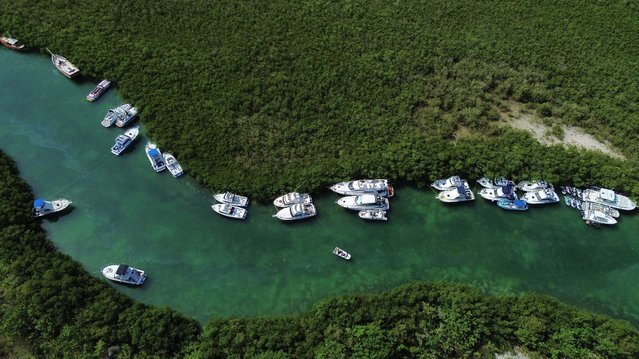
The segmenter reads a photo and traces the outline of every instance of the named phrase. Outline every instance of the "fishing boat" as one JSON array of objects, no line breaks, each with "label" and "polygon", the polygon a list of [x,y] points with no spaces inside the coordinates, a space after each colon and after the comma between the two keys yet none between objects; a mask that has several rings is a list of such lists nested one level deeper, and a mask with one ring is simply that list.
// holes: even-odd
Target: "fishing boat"
[{"label": "fishing boat", "polygon": [[118,127],[123,127],[125,126],[132,121],[137,118],[138,114],[138,109],[135,107],[129,107],[125,112],[124,116],[119,116],[116,118],[115,125]]},{"label": "fishing boat", "polygon": [[619,218],[620,214],[618,210],[608,206],[597,203],[591,202],[582,202],[582,209],[585,210],[599,211],[610,216],[614,218]]},{"label": "fishing boat", "polygon": [[276,198],[273,202],[274,206],[282,208],[292,206],[292,205],[301,203],[304,204],[308,204],[312,203],[312,199],[310,195],[306,193],[291,192]]},{"label": "fishing boat", "polygon": [[109,80],[104,79],[87,95],[86,99],[91,102],[95,101],[96,100],[110,87],[111,83]]},{"label": "fishing boat", "polygon": [[289,207],[283,208],[278,211],[273,217],[275,217],[281,220],[288,221],[299,220],[312,217],[316,215],[317,213],[315,206],[311,203],[306,204],[302,203],[298,203]]},{"label": "fishing boat", "polygon": [[597,203],[621,210],[633,210],[636,208],[636,204],[631,200],[628,197],[618,194],[611,190],[602,188],[594,188],[583,191],[583,200],[586,201]]},{"label": "fishing boat", "polygon": [[116,155],[119,155],[131,145],[136,139],[139,133],[139,127],[135,127],[130,129],[129,129],[122,134],[117,137],[114,144],[111,149],[111,152]]},{"label": "fishing boat", "polygon": [[212,210],[223,216],[235,219],[245,219],[248,211],[244,208],[226,203],[219,203],[211,206]]},{"label": "fishing boat", "polygon": [[525,211],[529,209],[527,203],[521,200],[500,199],[497,201],[497,205],[501,208],[507,210],[521,211]]},{"label": "fishing boat", "polygon": [[172,154],[168,153],[164,153],[163,156],[165,162],[168,170],[173,176],[174,177],[178,177],[182,175],[183,175],[183,170],[180,164],[179,163]]},{"label": "fishing boat", "polygon": [[64,75],[69,78],[73,78],[79,74],[79,69],[68,60],[61,55],[53,54],[48,48],[47,50],[51,55],[51,61],[60,72]]},{"label": "fishing boat", "polygon": [[363,219],[377,221],[385,221],[387,220],[386,213],[388,213],[384,210],[363,210],[358,212],[359,217]]},{"label": "fishing boat", "polygon": [[360,179],[362,180],[357,180],[342,182],[336,184],[330,187],[331,190],[339,194],[344,195],[376,194],[385,197],[392,197],[394,194],[394,190],[392,186],[390,186],[387,179]]},{"label": "fishing boat", "polygon": [[145,151],[150,162],[153,168],[156,172],[160,172],[166,169],[166,164],[162,155],[160,151],[154,143],[149,142],[145,147]]},{"label": "fishing boat", "polygon": [[348,209],[357,210],[365,210],[372,209],[389,210],[389,200],[379,195],[369,194],[363,194],[365,195],[352,196],[348,196],[340,198],[336,203],[341,206]]},{"label": "fishing boat", "polygon": [[587,210],[582,212],[582,220],[601,224],[612,225],[618,222],[612,217],[600,211]]},{"label": "fishing boat", "polygon": [[2,35],[1,37],[0,35],[0,43],[8,48],[9,48],[16,51],[22,51],[26,49],[26,46],[21,42],[14,38]]},{"label": "fishing boat", "polygon": [[38,199],[34,200],[33,207],[33,213],[34,217],[41,217],[62,211],[69,207],[72,202],[63,198],[52,201],[46,201],[42,199]]},{"label": "fishing boat", "polygon": [[101,271],[104,277],[115,282],[131,285],[138,286],[143,285],[147,277],[146,273],[142,270],[137,269],[126,264],[115,265],[109,265],[101,269]]},{"label": "fishing boat", "polygon": [[528,192],[534,192],[547,188],[551,187],[551,186],[547,181],[543,180],[538,180],[534,181],[525,181],[521,182],[516,186],[523,191]]},{"label": "fishing boat", "polygon": [[452,203],[458,202],[471,201],[475,199],[474,193],[470,189],[468,184],[465,180],[463,185],[461,185],[449,190],[446,190],[439,193],[436,198],[443,202]]},{"label": "fishing boat", "polygon": [[115,124],[118,119],[128,117],[128,111],[132,109],[132,106],[129,104],[124,104],[115,108],[109,109],[106,114],[104,118],[101,122],[102,126],[109,127]]},{"label": "fishing boat", "polygon": [[461,179],[459,176],[453,176],[448,178],[435,180],[430,186],[438,190],[442,191],[454,189],[460,186],[463,186],[466,181]]},{"label": "fishing boat", "polygon": [[546,204],[555,203],[560,201],[559,197],[552,188],[544,188],[546,189],[539,190],[535,192],[527,192],[522,196],[522,200],[529,204]]},{"label": "fishing boat", "polygon": [[227,192],[216,194],[214,196],[215,200],[222,203],[227,203],[235,206],[244,207],[248,206],[249,200],[247,197],[231,193],[231,192],[227,191]]},{"label": "fishing boat", "polygon": [[335,247],[334,251],[333,249],[333,254],[335,254],[337,256],[346,260],[350,260],[352,255],[338,247]]},{"label": "fishing boat", "polygon": [[483,188],[479,193],[482,197],[489,200],[494,201],[504,198],[505,199],[516,200],[517,196],[514,190],[514,187],[509,185],[509,186],[498,187],[494,188]]},{"label": "fishing boat", "polygon": [[491,188],[495,189],[501,187],[505,187],[507,186],[515,188],[515,186],[514,182],[503,177],[494,180],[487,177],[481,177],[477,182],[482,186],[486,188]]}]

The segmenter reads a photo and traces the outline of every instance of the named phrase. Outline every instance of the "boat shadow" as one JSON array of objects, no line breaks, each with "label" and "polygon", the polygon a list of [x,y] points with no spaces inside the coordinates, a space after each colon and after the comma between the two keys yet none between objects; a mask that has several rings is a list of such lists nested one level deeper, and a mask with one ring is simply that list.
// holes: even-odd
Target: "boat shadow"
[{"label": "boat shadow", "polygon": [[75,210],[75,206],[71,205],[68,206],[70,207],[68,207],[63,210],[59,212],[52,213],[42,217],[37,217],[33,219],[38,220],[45,220],[51,223],[55,223],[59,221],[60,218],[65,216],[69,214]]}]

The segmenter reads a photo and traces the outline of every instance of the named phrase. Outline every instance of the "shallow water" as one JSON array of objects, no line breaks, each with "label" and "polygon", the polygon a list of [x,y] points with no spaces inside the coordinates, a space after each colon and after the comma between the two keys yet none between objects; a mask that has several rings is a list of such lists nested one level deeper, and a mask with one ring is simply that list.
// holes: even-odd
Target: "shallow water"
[{"label": "shallow water", "polygon": [[[99,123],[107,109],[122,103],[113,89],[95,103],[87,103],[84,98],[96,83],[67,80],[53,67],[47,57],[35,54],[19,54],[0,48],[0,148],[16,160],[22,174],[38,196],[49,199],[64,197],[74,201],[74,211],[56,220],[42,222],[57,247],[77,260],[97,278],[102,265],[123,262],[147,270],[150,280],[141,288],[115,287],[139,301],[173,308],[202,322],[213,316],[279,315],[303,312],[326,296],[384,290],[414,280],[451,280],[470,284],[494,293],[538,292],[552,295],[572,304],[639,323],[639,216],[623,214],[618,226],[594,231],[583,224],[574,210],[558,205],[521,212],[505,212],[480,198],[472,204],[447,206],[435,200],[433,191],[401,186],[392,200],[388,223],[366,222],[333,203],[338,197],[325,192],[314,196],[319,216],[303,223],[283,223],[272,218],[274,206],[251,204],[247,221],[236,221],[218,216],[211,211],[212,193],[187,177],[176,180],[167,173],[154,173],[142,149],[148,138],[144,133],[134,149],[117,158],[108,150],[121,129],[104,129]],[[353,254],[352,262],[343,261],[330,252],[337,245]]]}]

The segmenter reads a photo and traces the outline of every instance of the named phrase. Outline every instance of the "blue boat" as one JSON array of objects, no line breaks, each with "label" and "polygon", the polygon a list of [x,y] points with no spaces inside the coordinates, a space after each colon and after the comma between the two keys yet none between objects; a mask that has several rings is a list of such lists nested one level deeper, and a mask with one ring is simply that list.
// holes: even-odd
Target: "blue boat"
[{"label": "blue boat", "polygon": [[523,211],[528,210],[528,206],[527,203],[521,200],[520,200],[499,199],[496,204],[501,208],[507,210]]}]

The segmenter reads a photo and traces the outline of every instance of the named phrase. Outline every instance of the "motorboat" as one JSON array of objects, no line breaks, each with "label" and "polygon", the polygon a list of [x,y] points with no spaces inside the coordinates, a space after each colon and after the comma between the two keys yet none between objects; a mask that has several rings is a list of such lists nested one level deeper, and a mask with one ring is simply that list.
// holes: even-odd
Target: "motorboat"
[{"label": "motorboat", "polygon": [[274,206],[282,208],[292,206],[292,205],[301,203],[304,204],[308,204],[312,203],[312,199],[310,195],[306,193],[291,192],[276,198],[273,202]]},{"label": "motorboat", "polygon": [[42,199],[38,199],[34,200],[33,207],[33,213],[34,217],[41,217],[55,213],[61,212],[67,208],[73,203],[65,198],[61,198],[53,201],[46,201]]},{"label": "motorboat", "polygon": [[116,120],[115,125],[118,127],[123,127],[125,126],[132,121],[137,118],[138,114],[138,109],[135,107],[130,107],[130,108],[126,110],[126,112],[124,116],[118,116]]},{"label": "motorboat", "polygon": [[68,78],[72,78],[76,76],[80,73],[80,70],[67,59],[60,55],[54,54],[48,49],[47,50],[51,55],[51,61],[60,72]]},{"label": "motorboat", "polygon": [[388,198],[383,197],[379,195],[369,194],[362,195],[341,197],[336,203],[341,206],[348,209],[357,210],[365,210],[372,209],[389,210],[389,202]]},{"label": "motorboat", "polygon": [[247,214],[247,210],[241,207],[232,205],[228,203],[219,203],[211,206],[213,210],[217,213],[223,216],[235,219],[245,219]]},{"label": "motorboat", "polygon": [[464,180],[464,184],[448,190],[445,190],[439,193],[436,198],[443,202],[451,203],[458,202],[471,201],[475,199],[474,193],[470,189],[468,183]]},{"label": "motorboat", "polygon": [[560,201],[559,197],[552,188],[544,188],[546,189],[539,190],[535,192],[527,192],[522,196],[522,200],[529,204],[544,204],[555,203]]},{"label": "motorboat", "polygon": [[547,181],[543,180],[538,180],[534,181],[525,181],[521,182],[516,186],[523,191],[528,192],[534,192],[547,188],[552,187]]},{"label": "motorboat", "polygon": [[363,210],[358,212],[359,217],[363,219],[377,221],[387,221],[386,212],[385,210]]},{"label": "motorboat", "polygon": [[342,182],[336,184],[330,187],[331,190],[339,194],[344,195],[376,194],[385,197],[392,197],[394,194],[394,190],[392,186],[390,186],[387,179],[360,179],[362,180],[357,180]]},{"label": "motorboat", "polygon": [[335,254],[337,256],[346,260],[350,260],[352,255],[338,247],[335,247],[334,251],[333,249],[333,254]]},{"label": "motorboat", "polygon": [[439,179],[433,182],[430,186],[436,189],[441,191],[450,190],[457,188],[459,186],[463,186],[466,181],[461,179],[459,176],[454,176],[444,179]]},{"label": "motorboat", "polygon": [[95,101],[96,100],[110,87],[111,83],[109,80],[104,79],[87,95],[86,99],[91,102]]},{"label": "motorboat", "polygon": [[0,35],[0,43],[8,48],[9,48],[16,51],[22,51],[26,49],[26,46],[21,42],[14,38],[2,35],[1,37]]},{"label": "motorboat", "polygon": [[494,188],[484,188],[480,190],[479,194],[484,198],[493,201],[504,198],[505,199],[516,200],[517,196],[514,190],[513,186],[502,186]]},{"label": "motorboat", "polygon": [[597,203],[591,202],[586,202],[588,201],[580,203],[582,204],[582,208],[583,210],[587,210],[598,211],[608,215],[614,218],[619,218],[620,214],[618,210],[608,206]]},{"label": "motorboat", "polygon": [[304,203],[298,203],[291,206],[284,208],[280,209],[273,217],[286,221],[299,220],[312,217],[316,215],[317,213],[315,206],[311,203],[306,204]]},{"label": "motorboat", "polygon": [[126,264],[114,265],[109,265],[101,269],[101,271],[104,277],[115,282],[137,286],[143,285],[147,277],[147,275],[144,271],[130,266]]},{"label": "motorboat", "polygon": [[115,108],[109,109],[106,114],[104,118],[101,122],[102,126],[109,127],[115,124],[120,118],[124,118],[128,116],[128,112],[133,108],[130,104],[124,104]]},{"label": "motorboat", "polygon": [[156,172],[160,172],[166,169],[166,164],[162,155],[160,151],[154,143],[149,142],[145,147],[145,151],[150,162],[153,168]]},{"label": "motorboat", "polygon": [[487,177],[483,177],[477,181],[480,185],[486,188],[495,188],[509,186],[514,188],[515,186],[514,182],[503,177],[494,180]]},{"label": "motorboat", "polygon": [[111,149],[111,152],[116,155],[119,155],[131,145],[136,139],[139,133],[139,127],[135,127],[130,129],[129,129],[122,134],[117,137],[114,144]]},{"label": "motorboat", "polygon": [[231,193],[232,192],[226,192],[213,195],[216,201],[223,203],[227,203],[235,206],[244,207],[248,206],[249,200],[247,197]]},{"label": "motorboat", "polygon": [[636,207],[636,203],[631,200],[627,197],[616,193],[610,189],[598,188],[593,189],[588,189],[583,192],[582,196],[584,201],[587,201],[602,204],[614,208],[622,210],[634,210]]},{"label": "motorboat", "polygon": [[527,203],[521,200],[517,200],[503,199],[504,198],[497,200],[497,205],[501,208],[507,210],[521,211],[525,211],[529,209]]},{"label": "motorboat", "polygon": [[593,222],[599,224],[613,225],[617,223],[616,219],[602,212],[598,211],[588,210],[584,210],[586,211],[582,211],[582,219],[587,222]]},{"label": "motorboat", "polygon": [[173,176],[174,177],[178,177],[182,175],[183,175],[183,170],[180,164],[179,163],[172,154],[168,153],[164,153],[163,156],[166,166],[169,171]]}]

